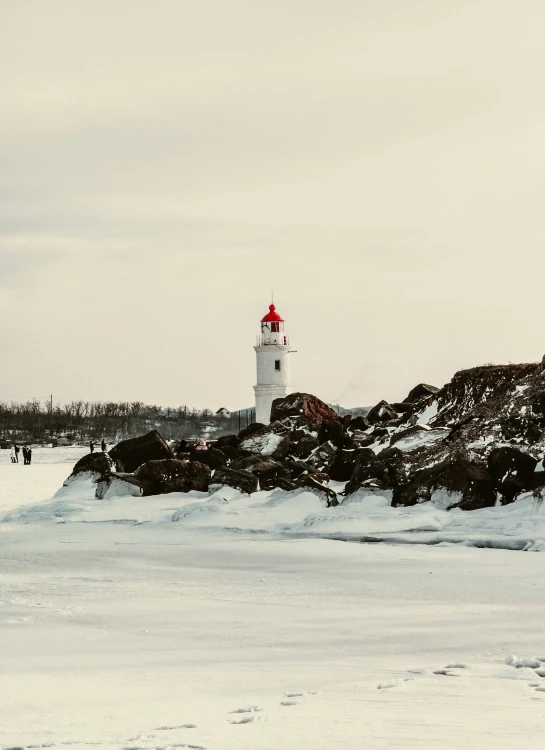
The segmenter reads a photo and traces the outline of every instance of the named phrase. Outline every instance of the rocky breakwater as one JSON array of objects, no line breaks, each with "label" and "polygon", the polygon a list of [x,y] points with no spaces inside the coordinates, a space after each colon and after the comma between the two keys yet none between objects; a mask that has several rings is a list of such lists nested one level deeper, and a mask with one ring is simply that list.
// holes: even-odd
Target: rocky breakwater
[{"label": "rocky breakwater", "polygon": [[312,394],[296,393],[273,402],[270,425],[251,424],[236,435],[223,436],[202,451],[194,440],[168,444],[157,431],[120,443],[107,454],[90,454],[79,461],[67,483],[79,476],[92,477],[97,484],[96,497],[106,499],[120,494],[151,495],[171,492],[204,491],[228,485],[248,494],[277,488],[290,492],[306,487],[321,497],[325,506],[333,506],[354,493],[391,493],[392,505],[412,505],[428,501],[446,510],[454,507],[469,510],[513,502],[521,493],[532,491],[539,495],[545,483],[542,460],[545,453],[545,373],[543,363],[478,367],[458,372],[442,389],[419,383],[402,402],[381,401],[364,417],[337,416],[330,407]]}]

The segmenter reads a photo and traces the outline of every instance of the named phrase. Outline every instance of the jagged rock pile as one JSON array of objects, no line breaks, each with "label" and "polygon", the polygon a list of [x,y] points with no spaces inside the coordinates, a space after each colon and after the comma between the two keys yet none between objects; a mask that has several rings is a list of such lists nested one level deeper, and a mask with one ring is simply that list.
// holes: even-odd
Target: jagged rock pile
[{"label": "jagged rock pile", "polygon": [[441,390],[424,383],[414,387],[403,402],[380,402],[364,417],[339,417],[329,406],[310,394],[296,393],[273,403],[270,425],[251,424],[237,435],[223,436],[206,450],[198,450],[194,441],[182,441],[171,448],[157,432],[120,443],[107,454],[89,454],[76,464],[73,474],[90,471],[97,484],[97,497],[106,498],[121,494],[153,495],[168,492],[204,491],[215,485],[229,485],[249,494],[260,489],[280,488],[289,492],[305,486],[320,495],[329,507],[339,502],[330,482],[347,483],[343,494],[391,491],[393,505],[411,505],[430,500],[446,509],[454,507],[470,510],[513,501],[522,491],[538,491],[545,483],[541,462],[545,451],[545,372],[543,363],[479,367],[458,372]]}]

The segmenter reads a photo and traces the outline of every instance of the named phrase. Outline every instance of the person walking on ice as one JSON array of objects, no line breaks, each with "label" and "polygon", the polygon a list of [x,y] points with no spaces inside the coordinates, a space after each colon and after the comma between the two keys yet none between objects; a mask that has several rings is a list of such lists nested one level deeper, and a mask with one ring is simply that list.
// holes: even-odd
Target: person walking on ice
[{"label": "person walking on ice", "polygon": [[15,448],[13,445],[10,452],[10,458],[12,463],[16,463],[16,457]]}]

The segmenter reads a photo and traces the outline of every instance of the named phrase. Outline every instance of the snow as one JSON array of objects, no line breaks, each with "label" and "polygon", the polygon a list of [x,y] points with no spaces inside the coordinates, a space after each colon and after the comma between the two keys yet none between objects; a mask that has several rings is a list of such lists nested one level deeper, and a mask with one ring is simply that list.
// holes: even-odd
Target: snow
[{"label": "snow", "polygon": [[283,436],[272,432],[270,432],[263,435],[257,435],[248,437],[241,443],[241,447],[245,450],[253,454],[267,456],[271,456],[275,451],[283,440]]},{"label": "snow", "polygon": [[440,440],[443,440],[449,433],[448,429],[438,428],[440,429],[429,429],[424,431],[413,433],[395,442],[393,446],[404,451],[409,451],[422,446],[431,444]]},{"label": "snow", "polygon": [[437,416],[438,410],[438,402],[435,398],[429,405],[425,407],[421,413],[417,417],[417,424],[423,425],[427,425]]},{"label": "snow", "polygon": [[[487,748],[536,750],[542,747],[545,700],[544,586],[542,555],[469,546],[476,538],[501,545],[517,540],[545,546],[544,518],[539,503],[529,496],[512,505],[469,513],[444,511],[428,503],[410,508],[391,508],[389,492],[357,493],[338,508],[325,509],[312,493],[261,492],[248,498],[227,487],[213,492],[94,500],[90,478],[75,482],[53,497],[72,467],[57,453],[58,463],[36,461],[31,467],[6,463],[0,454],[1,502],[10,520],[0,523],[0,639],[2,646],[0,747],[91,745],[99,750],[194,748],[244,750],[359,748]],[[348,544],[323,536],[347,533],[353,524],[359,535],[379,533],[397,544]]]}]

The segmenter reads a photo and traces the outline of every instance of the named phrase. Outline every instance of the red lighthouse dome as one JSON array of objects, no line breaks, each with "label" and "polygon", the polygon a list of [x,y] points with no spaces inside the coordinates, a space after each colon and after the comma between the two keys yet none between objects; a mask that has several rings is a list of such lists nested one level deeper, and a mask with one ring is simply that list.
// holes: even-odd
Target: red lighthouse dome
[{"label": "red lighthouse dome", "polygon": [[276,312],[275,305],[271,304],[269,307],[269,313],[263,317],[261,321],[262,323],[273,322],[284,322],[281,316]]}]

